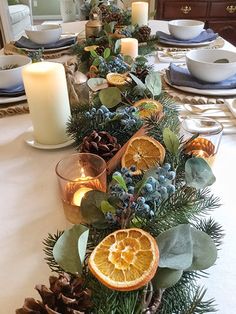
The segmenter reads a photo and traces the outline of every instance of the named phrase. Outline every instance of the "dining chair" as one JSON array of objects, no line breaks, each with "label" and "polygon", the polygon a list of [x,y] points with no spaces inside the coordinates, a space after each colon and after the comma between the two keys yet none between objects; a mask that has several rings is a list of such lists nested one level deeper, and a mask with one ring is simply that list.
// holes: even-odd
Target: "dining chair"
[{"label": "dining chair", "polygon": [[0,19],[2,27],[2,34],[3,42],[5,43],[19,39],[24,33],[25,28],[33,24],[32,13],[32,7],[31,0],[19,0],[19,4],[12,5],[8,5],[8,0],[0,0]]}]

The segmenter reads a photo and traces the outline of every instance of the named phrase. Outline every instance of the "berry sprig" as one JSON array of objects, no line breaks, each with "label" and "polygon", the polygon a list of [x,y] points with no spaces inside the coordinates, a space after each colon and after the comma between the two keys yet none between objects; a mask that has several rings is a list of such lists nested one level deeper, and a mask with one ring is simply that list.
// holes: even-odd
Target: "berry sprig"
[{"label": "berry sprig", "polygon": [[124,131],[128,131],[131,130],[138,125],[142,126],[141,125],[142,123],[137,113],[137,109],[136,108],[131,106],[129,107],[121,107],[116,110],[117,111],[111,112],[106,106],[102,105],[99,109],[93,108],[85,113],[86,118],[90,119],[96,123],[97,124],[95,125],[100,124],[104,126],[110,123],[116,122],[120,122],[121,126]]},{"label": "berry sprig", "polygon": [[128,226],[130,222],[135,216],[144,219],[150,219],[154,217],[157,209],[160,204],[171,196],[175,191],[175,187],[174,182],[176,174],[171,168],[170,164],[165,163],[162,167],[158,166],[151,175],[146,178],[144,173],[140,188],[140,181],[136,185],[134,173],[136,170],[135,166],[131,166],[130,169],[123,168],[119,171],[116,171],[113,175],[113,182],[110,187],[110,195],[118,200],[115,213],[110,212],[106,213],[106,218],[109,223],[114,225],[118,225],[123,228]]}]

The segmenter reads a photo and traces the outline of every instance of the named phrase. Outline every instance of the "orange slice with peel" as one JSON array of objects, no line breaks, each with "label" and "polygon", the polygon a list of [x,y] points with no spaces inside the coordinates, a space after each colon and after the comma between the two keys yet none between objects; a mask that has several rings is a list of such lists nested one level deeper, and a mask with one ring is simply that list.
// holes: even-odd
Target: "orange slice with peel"
[{"label": "orange slice with peel", "polygon": [[137,171],[133,174],[139,174],[144,171],[158,164],[162,164],[164,160],[165,156],[165,149],[160,142],[151,137],[143,135],[145,136],[136,137],[132,138],[128,143],[126,150],[122,157],[121,162],[122,167],[126,167],[128,168],[132,166],[132,165],[136,166]]},{"label": "orange slice with peel", "polygon": [[148,233],[141,229],[135,228],[129,229],[121,229],[110,234],[100,242],[96,248],[93,251],[90,256],[88,264],[90,270],[96,278],[106,286],[112,289],[120,291],[129,291],[138,289],[148,283],[152,279],[156,272],[159,260],[159,250],[155,239]]},{"label": "orange slice with peel", "polygon": [[134,107],[138,108],[138,112],[140,117],[143,118],[149,117],[154,114],[156,115],[163,111],[163,107],[161,103],[160,102],[153,99],[148,99],[142,99],[138,101],[133,104]]},{"label": "orange slice with peel", "polygon": [[106,77],[107,80],[110,85],[118,86],[122,86],[127,84],[127,75],[122,74],[118,73],[108,73]]}]

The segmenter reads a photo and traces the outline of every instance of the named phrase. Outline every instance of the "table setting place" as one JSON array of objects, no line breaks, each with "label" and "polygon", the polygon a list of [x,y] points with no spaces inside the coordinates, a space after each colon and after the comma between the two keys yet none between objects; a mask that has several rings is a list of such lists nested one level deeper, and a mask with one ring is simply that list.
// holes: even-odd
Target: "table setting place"
[{"label": "table setting place", "polygon": [[[212,211],[220,206],[219,197],[213,195],[211,187],[215,182],[214,168],[222,154],[221,143],[235,138],[236,130],[236,48],[223,40],[224,46],[220,48],[212,44],[220,37],[212,29],[204,29],[204,22],[194,20],[148,21],[149,4],[145,2],[133,2],[130,11],[106,2],[92,7],[87,21],[82,30],[76,28],[78,22],[70,23],[71,31],[63,35],[61,25],[39,25],[25,30],[26,35],[14,42],[14,51],[8,47],[0,57],[0,118],[0,122],[16,123],[18,117],[8,117],[21,113],[19,120],[21,127],[17,127],[11,140],[3,142],[2,146],[11,151],[13,144],[19,149],[20,166],[26,173],[18,194],[35,193],[43,202],[42,214],[47,208],[46,194],[52,196],[50,206],[53,219],[40,220],[40,227],[27,235],[26,243],[30,243],[22,255],[16,248],[20,260],[18,272],[22,271],[27,279],[18,278],[12,285],[19,292],[11,305],[11,292],[7,293],[5,313],[11,313],[13,305],[16,314],[74,313],[135,314],[147,313],[152,314],[195,313],[192,309],[198,309],[202,313],[218,311],[214,298],[208,298],[200,282],[207,279],[206,271],[220,262],[219,251],[222,244],[223,228],[212,216]],[[25,265],[28,249],[34,260],[28,277]],[[74,61],[69,65],[56,57],[61,53]],[[30,206],[29,213],[37,204],[26,200],[21,207]],[[189,101],[176,101],[175,95],[185,94]],[[6,185],[12,188],[17,180],[6,179]],[[39,296],[28,296],[34,286]],[[46,263],[52,273],[47,273],[41,263]],[[35,161],[45,163],[44,168],[36,167]],[[68,228],[56,226],[57,218]],[[27,215],[23,207],[21,218],[23,222]],[[85,32],[85,38],[79,40],[77,35]],[[196,102],[196,97],[204,97],[204,102]],[[29,229],[24,226],[19,232],[27,233]],[[10,249],[12,240],[10,235],[7,240]],[[7,275],[9,266],[4,260]],[[44,57],[55,53],[54,58]],[[37,283],[45,279],[49,282]],[[42,243],[39,249],[39,237]]]}]

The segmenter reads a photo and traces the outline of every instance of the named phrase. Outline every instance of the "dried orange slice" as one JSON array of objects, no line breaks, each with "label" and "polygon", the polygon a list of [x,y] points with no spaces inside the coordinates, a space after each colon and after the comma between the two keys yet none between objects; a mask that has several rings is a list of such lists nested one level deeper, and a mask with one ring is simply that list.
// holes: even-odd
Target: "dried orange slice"
[{"label": "dried orange slice", "polygon": [[137,289],[145,285],[152,279],[156,272],[159,260],[159,250],[155,239],[148,233],[141,229],[134,228],[130,229],[123,229],[113,232],[101,241],[93,251],[90,256],[88,265],[90,270],[96,278],[106,286],[112,289],[120,291],[129,291]]},{"label": "dried orange slice", "polygon": [[163,107],[161,103],[160,102],[153,99],[142,99],[136,102],[135,102],[133,106],[138,108],[138,112],[140,117],[143,118],[149,117],[154,114],[158,114],[163,111]]},{"label": "dried orange slice", "polygon": [[90,45],[92,46],[88,46],[84,47],[84,51],[89,52],[95,50],[96,50],[96,48],[100,47],[97,45]]},{"label": "dried orange slice", "polygon": [[108,73],[106,77],[107,80],[110,85],[118,86],[122,86],[127,84],[127,76],[122,74],[116,73]]},{"label": "dried orange slice", "polygon": [[158,164],[162,164],[164,160],[165,156],[165,148],[156,140],[150,137],[146,136],[142,136],[138,137],[131,138],[131,139],[128,143],[126,150],[122,157],[121,162],[122,167],[126,167],[128,168],[135,164],[137,170],[135,174],[139,174],[142,171],[144,171]]}]

